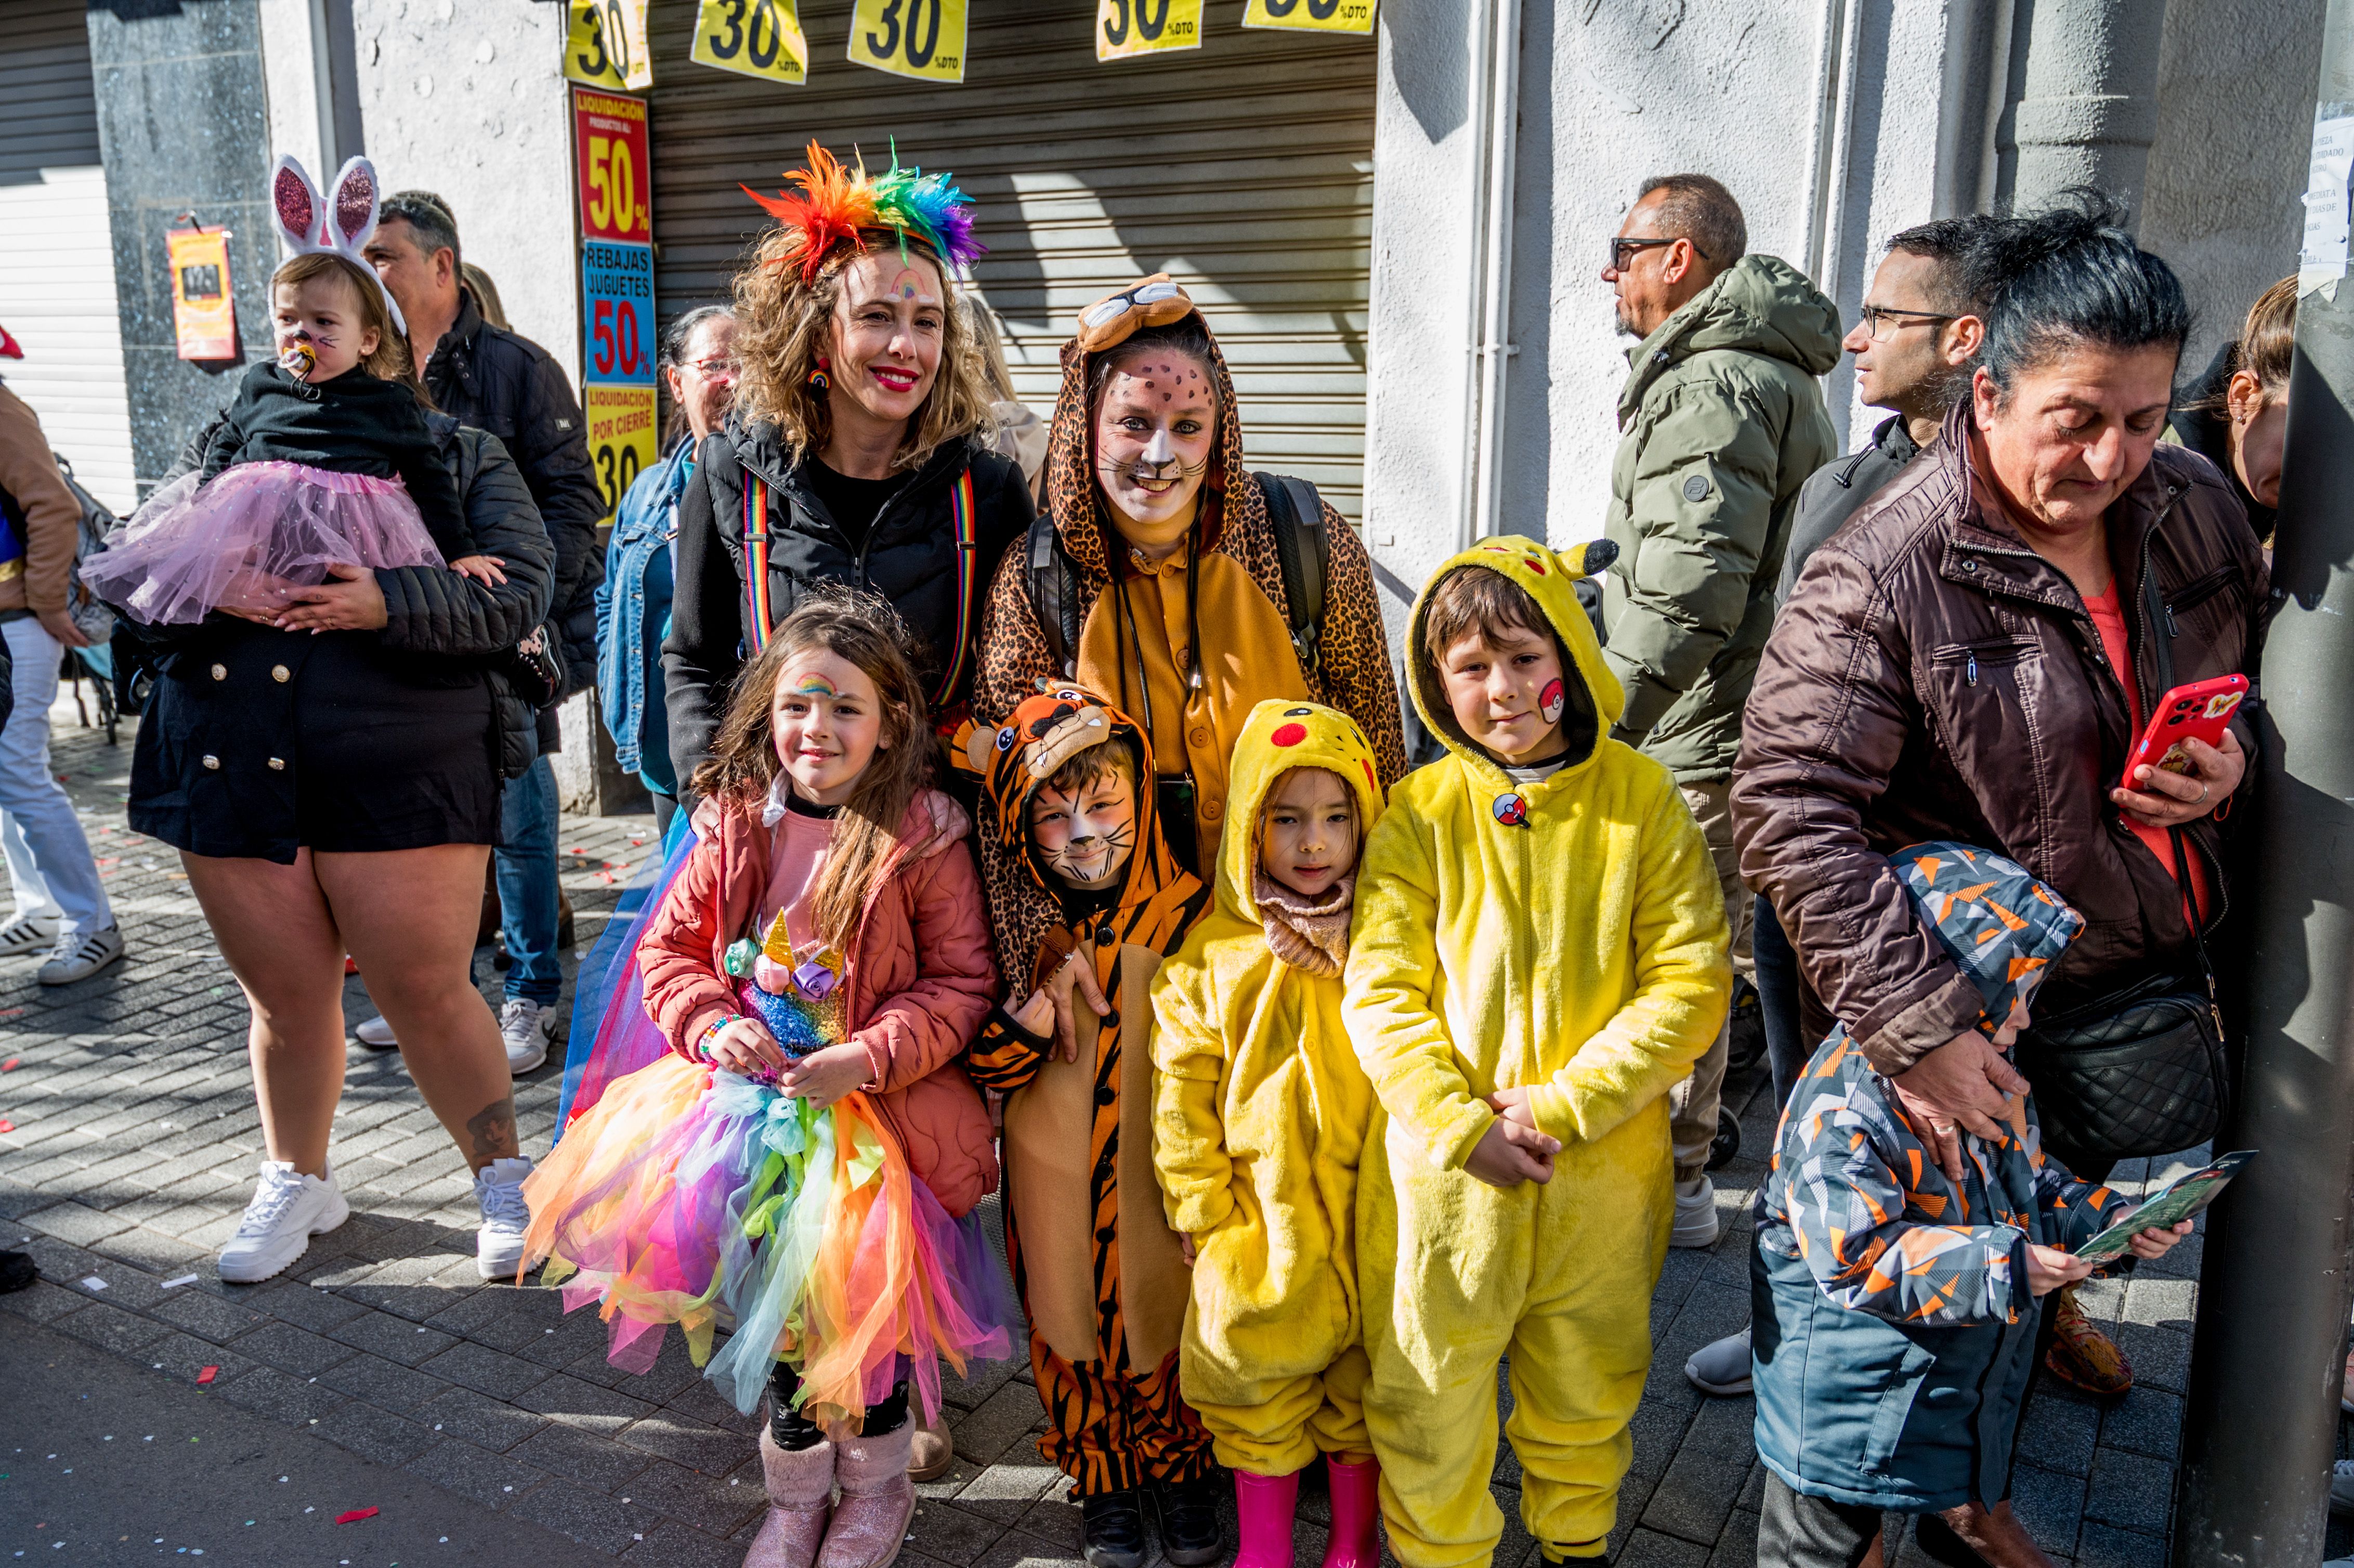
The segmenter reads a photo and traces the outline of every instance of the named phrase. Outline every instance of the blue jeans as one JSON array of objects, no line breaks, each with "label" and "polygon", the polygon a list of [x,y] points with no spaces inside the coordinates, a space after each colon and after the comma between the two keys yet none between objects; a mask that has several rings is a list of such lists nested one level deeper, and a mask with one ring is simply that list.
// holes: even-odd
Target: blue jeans
[{"label": "blue jeans", "polygon": [[502,800],[502,835],[504,841],[494,852],[496,884],[502,907],[504,938],[510,962],[504,989],[508,999],[525,998],[545,1007],[557,1002],[562,981],[557,946],[559,896],[556,863],[558,816],[557,789],[549,759],[541,755],[520,778],[508,781]]}]

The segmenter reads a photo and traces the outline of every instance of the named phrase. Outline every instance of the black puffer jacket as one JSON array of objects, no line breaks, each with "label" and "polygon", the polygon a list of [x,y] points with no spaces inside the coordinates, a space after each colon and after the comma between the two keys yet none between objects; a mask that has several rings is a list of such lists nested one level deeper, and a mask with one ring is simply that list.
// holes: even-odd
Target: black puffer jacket
[{"label": "black puffer jacket", "polygon": [[[596,528],[609,509],[594,477],[580,407],[562,369],[538,344],[484,321],[471,293],[461,290],[460,317],[436,348],[421,377],[438,407],[467,425],[489,431],[503,442],[528,488],[556,552],[553,622],[567,665],[564,695],[595,686],[597,626],[594,596],[604,572]],[[553,712],[539,725],[543,752],[557,748]]]},{"label": "black puffer jacket", "polygon": [[[440,412],[427,412],[426,420],[461,498],[466,524],[481,552],[502,561],[507,581],[491,589],[442,567],[382,568],[375,574],[387,603],[387,623],[378,634],[382,646],[431,658],[493,661],[547,619],[555,554],[524,477],[498,438]],[[124,619],[116,626],[118,657],[131,656],[154,667],[164,658],[241,624],[217,614],[193,625],[153,628]],[[518,778],[537,754],[535,713],[514,691],[493,663],[488,674],[500,715],[502,776]],[[197,468],[218,418],[187,444],[159,486]]]},{"label": "black puffer jacket", "polygon": [[733,678],[752,642],[744,583],[746,472],[757,474],[769,487],[769,616],[779,622],[817,585],[841,582],[872,589],[892,603],[929,653],[920,674],[928,689],[955,655],[959,561],[950,503],[951,486],[970,471],[978,546],[965,637],[965,673],[944,697],[943,708],[963,702],[970,688],[981,604],[1006,546],[1025,535],[1035,509],[1018,465],[976,445],[953,440],[936,450],[885,503],[860,546],[843,533],[768,423],[748,428],[732,417],[725,429],[705,439],[679,506],[675,592],[663,654],[672,755],[683,787],[706,755]]}]

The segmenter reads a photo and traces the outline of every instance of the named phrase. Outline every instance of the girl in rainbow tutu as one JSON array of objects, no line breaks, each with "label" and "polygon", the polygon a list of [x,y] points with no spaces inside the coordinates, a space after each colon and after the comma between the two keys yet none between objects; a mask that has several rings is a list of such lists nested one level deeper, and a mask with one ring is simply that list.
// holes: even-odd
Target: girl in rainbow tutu
[{"label": "girl in rainbow tutu", "polygon": [[[613,1364],[643,1372],[673,1323],[712,1380],[747,1414],[768,1389],[773,1411],[759,1437],[771,1510],[746,1563],[753,1568],[881,1568],[896,1555],[916,1502],[907,1472],[915,1422],[938,1419],[941,1367],[1010,1354],[1011,1294],[970,1212],[998,1181],[991,1123],[959,1059],[994,1000],[995,974],[963,813],[927,786],[934,748],[904,626],[879,599],[821,589],[781,622],[737,678],[710,758],[694,775],[695,832],[610,1008],[597,1048],[610,1065],[642,1056],[630,1025],[660,1032],[662,1054],[627,1075],[591,1073],[568,1106],[572,1119],[525,1189],[533,1215],[523,1266],[564,1287],[568,1309],[595,1302],[610,1327]],[[714,1330],[725,1314],[735,1331],[714,1354]],[[642,973],[642,1011],[629,978]]]}]

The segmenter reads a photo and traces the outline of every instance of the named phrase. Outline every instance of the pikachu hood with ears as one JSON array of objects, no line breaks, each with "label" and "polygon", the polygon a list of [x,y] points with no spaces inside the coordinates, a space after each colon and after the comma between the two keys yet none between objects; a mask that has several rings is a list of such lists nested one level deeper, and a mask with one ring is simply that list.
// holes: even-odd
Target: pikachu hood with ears
[{"label": "pikachu hood with ears", "polygon": [[[1467,1561],[1500,1531],[1486,1455],[1495,1429],[1494,1360],[1509,1348],[1515,1387],[1546,1392],[1523,1397],[1513,1417],[1529,1529],[1547,1543],[1597,1543],[1609,1533],[1649,1351],[1649,1311],[1675,1210],[1667,1096],[1712,1042],[1725,1018],[1731,984],[1724,910],[1707,846],[1668,769],[1607,736],[1623,703],[1574,588],[1600,551],[1557,552],[1530,539],[1490,538],[1446,562],[1416,604],[1405,652],[1416,702],[1451,752],[1395,787],[1362,861],[1341,1016],[1378,1099],[1360,1171],[1356,1238],[1370,1380],[1363,1408],[1384,1467],[1384,1512],[1395,1556],[1409,1568]],[[1565,764],[1535,783],[1514,780],[1455,721],[1423,637],[1432,588],[1454,572],[1491,569],[1529,593],[1567,654],[1564,717],[1572,743]],[[1537,1129],[1561,1141],[1550,1181],[1493,1188],[1462,1169],[1499,1116],[1488,1097],[1515,1090]]]},{"label": "pikachu hood with ears", "polygon": [[1269,699],[1254,707],[1238,737],[1232,760],[1229,827],[1220,850],[1215,906],[1161,969],[1156,982],[1154,1157],[1172,1227],[1194,1236],[1198,1253],[1181,1351],[1181,1385],[1211,1430],[1221,1462],[1272,1475],[1299,1468],[1320,1445],[1311,1432],[1295,1428],[1270,1446],[1239,1438],[1217,1413],[1269,1403],[1269,1384],[1320,1376],[1360,1337],[1352,1213],[1360,1154],[1373,1100],[1341,1022],[1342,982],[1278,958],[1255,889],[1267,797],[1293,768],[1321,768],[1342,780],[1355,807],[1351,862],[1383,809],[1374,750],[1352,717],[1320,705]]}]

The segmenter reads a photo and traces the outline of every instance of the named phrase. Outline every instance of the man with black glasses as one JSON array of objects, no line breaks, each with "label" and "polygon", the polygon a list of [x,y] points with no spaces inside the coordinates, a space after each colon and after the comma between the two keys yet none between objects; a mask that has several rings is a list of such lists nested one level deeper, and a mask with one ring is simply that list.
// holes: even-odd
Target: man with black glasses
[{"label": "man with black glasses", "polygon": [[[1727,803],[1743,711],[1775,609],[1775,592],[1801,482],[1836,454],[1836,440],[1816,379],[1838,359],[1838,308],[1787,261],[1746,252],[1745,221],[1733,196],[1712,176],[1684,173],[1648,180],[1610,246],[1602,279],[1615,286],[1618,330],[1638,339],[1617,409],[1621,430],[1605,535],[1619,549],[1604,585],[1605,656],[1626,692],[1626,709],[1612,736],[1670,766],[1710,846],[1724,898],[1737,976],[1750,978],[1749,896],[1739,880]],[[1677,1205],[1671,1245],[1702,1248],[1716,1241],[1720,1224],[1707,1171],[1729,1042],[1723,1033],[1670,1100]]]}]

